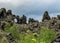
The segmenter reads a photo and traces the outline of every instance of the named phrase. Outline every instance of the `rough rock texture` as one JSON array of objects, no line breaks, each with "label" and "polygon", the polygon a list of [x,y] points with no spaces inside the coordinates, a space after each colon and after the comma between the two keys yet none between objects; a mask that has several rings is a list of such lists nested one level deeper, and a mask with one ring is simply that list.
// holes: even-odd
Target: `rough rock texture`
[{"label": "rough rock texture", "polygon": [[44,11],[46,12],[44,13],[42,21],[46,20],[50,20],[50,15],[49,17],[48,11]]},{"label": "rough rock texture", "polygon": [[[18,28],[22,28],[20,29],[20,33],[25,33],[27,30],[30,30],[34,33],[36,32],[39,33],[39,31],[41,26],[44,26],[54,30],[56,33],[57,34],[57,38],[50,43],[60,43],[60,15],[57,15],[57,17],[52,17],[51,19],[48,13],[48,11],[45,11],[44,15],[43,16],[42,22],[39,22],[39,21],[35,20],[33,18],[29,18],[29,20],[27,24],[27,17],[24,15],[22,17],[19,17],[20,16],[14,15],[13,15],[11,10],[8,10],[7,12],[5,8],[2,8],[0,9],[0,27],[4,31],[5,22],[4,21],[9,22],[11,26],[15,23],[18,25]],[[11,33],[9,35],[6,36],[9,39],[9,42],[10,40],[14,40],[14,39],[12,39]],[[16,19],[17,22],[14,21]],[[2,37],[1,35],[0,35]],[[3,21],[3,22],[2,21]]]},{"label": "rough rock texture", "polygon": [[0,11],[0,18],[2,18],[6,17],[6,9],[5,8],[1,8]]},{"label": "rough rock texture", "polygon": [[32,19],[34,18],[29,18],[29,19],[28,23],[38,22],[39,21]]}]

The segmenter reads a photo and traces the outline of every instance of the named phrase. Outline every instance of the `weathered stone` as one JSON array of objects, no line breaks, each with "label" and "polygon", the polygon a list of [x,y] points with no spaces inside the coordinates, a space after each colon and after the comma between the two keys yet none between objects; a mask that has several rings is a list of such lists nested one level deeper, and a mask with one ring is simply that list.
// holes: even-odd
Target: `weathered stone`
[{"label": "weathered stone", "polygon": [[16,15],[17,23],[20,24],[20,18],[21,17],[17,16]]},{"label": "weathered stone", "polygon": [[20,24],[26,24],[27,23],[27,19],[25,15],[23,15],[20,19]]},{"label": "weathered stone", "polygon": [[60,15],[57,15],[57,17],[60,21]]},{"label": "weathered stone", "polygon": [[12,23],[13,17],[12,15],[8,15],[7,17],[7,21],[11,21]]},{"label": "weathered stone", "polygon": [[44,13],[42,21],[46,20],[50,20],[51,19],[48,13],[48,11],[44,11],[46,12]]},{"label": "weathered stone", "polygon": [[12,11],[10,10],[8,10],[7,13],[7,15],[12,15]]},{"label": "weathered stone", "polygon": [[5,13],[6,13],[6,9],[5,8],[1,8],[1,10]]},{"label": "weathered stone", "polygon": [[29,18],[29,19],[28,23],[38,22],[39,21],[32,19],[34,18]]},{"label": "weathered stone", "polygon": [[4,21],[1,25],[2,30],[4,30],[5,24],[5,23]]},{"label": "weathered stone", "polygon": [[0,11],[0,18],[2,18],[6,17],[6,9],[5,8],[1,8]]},{"label": "weathered stone", "polygon": [[9,42],[10,43],[14,41],[14,39],[12,35],[12,33],[11,33],[7,35],[7,38]]}]

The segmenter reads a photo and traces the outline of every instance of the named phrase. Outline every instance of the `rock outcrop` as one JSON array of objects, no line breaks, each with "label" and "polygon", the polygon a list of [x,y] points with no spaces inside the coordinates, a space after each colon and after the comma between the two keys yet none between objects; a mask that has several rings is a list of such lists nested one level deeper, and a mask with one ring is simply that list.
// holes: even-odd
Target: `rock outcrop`
[{"label": "rock outcrop", "polygon": [[[48,13],[48,11],[45,11],[43,17],[42,22],[40,22],[36,20],[32,19],[34,18],[29,18],[28,23],[27,22],[27,18],[24,14],[22,17],[20,17],[17,15],[13,15],[11,10],[6,11],[6,9],[5,8],[1,8],[0,11],[0,27],[4,32],[4,26],[6,25],[5,22],[11,23],[10,24],[11,26],[16,23],[18,26],[18,28],[22,28],[20,29],[20,33],[24,33],[28,30],[32,31],[32,33],[36,33],[37,32],[38,34],[41,26],[47,27],[54,30],[56,33],[57,34],[57,38],[50,43],[60,43],[60,15],[57,15],[57,17],[53,17],[51,18]],[[11,34],[10,34],[7,36],[10,41],[10,39],[13,40]]]},{"label": "rock outcrop", "polygon": [[50,20],[51,19],[48,13],[48,11],[44,11],[46,12],[44,13],[42,21],[46,20]]}]

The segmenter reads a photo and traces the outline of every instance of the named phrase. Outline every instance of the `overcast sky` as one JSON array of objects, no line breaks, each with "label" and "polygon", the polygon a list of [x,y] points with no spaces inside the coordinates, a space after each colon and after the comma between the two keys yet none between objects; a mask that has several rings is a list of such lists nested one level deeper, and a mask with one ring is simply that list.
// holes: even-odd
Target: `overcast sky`
[{"label": "overcast sky", "polygon": [[29,17],[39,20],[40,22],[45,11],[48,11],[50,16],[57,16],[55,15],[60,14],[60,0],[0,0],[0,9],[2,7],[7,9],[11,9],[13,13],[13,14],[17,15],[22,16],[23,14],[27,16],[28,19]]}]

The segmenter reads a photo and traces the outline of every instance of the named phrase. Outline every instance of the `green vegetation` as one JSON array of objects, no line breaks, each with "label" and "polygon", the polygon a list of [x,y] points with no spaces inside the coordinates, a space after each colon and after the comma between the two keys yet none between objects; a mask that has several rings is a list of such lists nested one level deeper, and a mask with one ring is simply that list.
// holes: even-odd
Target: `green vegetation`
[{"label": "green vegetation", "polygon": [[54,31],[50,29],[42,27],[40,31],[40,43],[51,43],[52,39],[53,41],[55,37],[56,39],[56,35]]},{"label": "green vegetation", "polygon": [[3,36],[2,41],[1,43],[7,43],[7,39],[8,38],[4,37]]},{"label": "green vegetation", "polygon": [[[13,39],[16,39],[14,40],[18,43],[49,43],[56,38],[56,35],[54,31],[50,29],[43,27],[41,27],[40,32],[39,34],[35,33],[33,33],[29,30],[27,30],[27,32],[25,34],[19,33],[19,29],[15,26],[17,25],[15,24],[12,26],[10,26],[7,22],[6,28],[5,26],[5,31],[8,33],[12,33]],[[6,42],[5,41],[5,40],[9,40],[4,37],[2,39],[2,43]]]}]

